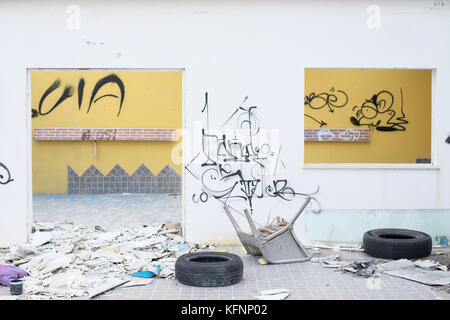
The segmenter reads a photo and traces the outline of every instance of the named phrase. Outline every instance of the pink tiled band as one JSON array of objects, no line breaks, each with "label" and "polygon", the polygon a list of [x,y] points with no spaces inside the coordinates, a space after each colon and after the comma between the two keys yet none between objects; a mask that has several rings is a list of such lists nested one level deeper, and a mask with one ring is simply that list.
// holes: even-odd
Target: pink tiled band
[{"label": "pink tiled band", "polygon": [[175,129],[171,128],[34,128],[34,140],[113,140],[117,140],[121,141],[126,140],[151,141],[175,141]]},{"label": "pink tiled band", "polygon": [[366,128],[355,128],[357,129],[349,128],[340,128],[338,129],[304,129],[304,141],[318,141],[325,142],[323,141],[342,142],[370,142],[370,129]]}]

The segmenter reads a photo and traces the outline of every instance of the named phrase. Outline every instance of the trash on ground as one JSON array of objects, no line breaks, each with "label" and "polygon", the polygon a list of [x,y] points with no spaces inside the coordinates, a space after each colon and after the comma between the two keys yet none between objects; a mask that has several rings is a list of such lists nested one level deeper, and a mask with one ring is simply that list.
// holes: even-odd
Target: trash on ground
[{"label": "trash on ground", "polygon": [[322,267],[327,268],[334,268],[338,270],[349,272],[362,277],[368,278],[375,274],[376,269],[376,265],[374,260],[365,260],[347,261],[343,260],[340,254],[328,254],[328,255],[316,257],[312,257],[310,261],[313,263],[321,264]]},{"label": "trash on ground", "polygon": [[344,262],[336,260],[330,260],[328,261],[324,261],[322,262],[322,266],[326,268],[342,268],[344,264]]},{"label": "trash on ground", "polygon": [[10,295],[6,296],[0,296],[0,301],[3,300],[17,300],[18,298],[18,296],[13,295]]},{"label": "trash on ground", "polygon": [[38,253],[35,247],[29,243],[28,243],[17,246],[14,246],[10,247],[10,259],[11,261],[15,260],[19,260],[24,258],[28,256],[29,255],[38,254]]},{"label": "trash on ground", "polygon": [[144,286],[149,284],[154,280],[150,278],[132,278],[134,279],[130,279],[130,281],[126,283],[121,286],[122,288],[138,286]]},{"label": "trash on ground", "polygon": [[[56,299],[64,299],[87,296],[93,298],[98,295],[128,281],[130,286],[150,284],[151,278],[132,277],[131,275],[142,272],[154,273],[153,277],[175,279],[175,262],[178,256],[198,250],[201,247],[195,244],[186,243],[180,233],[180,224],[175,222],[167,222],[163,224],[153,224],[137,227],[126,227],[119,230],[110,230],[99,225],[95,226],[74,225],[68,221],[60,224],[48,223],[34,223],[33,228],[34,232],[29,243],[23,244],[0,250],[0,264],[7,264],[7,269],[0,267],[2,284],[9,285],[9,280],[19,278],[7,276],[12,274],[10,270],[22,270],[21,277],[28,275],[23,281],[23,289],[27,299],[37,300]],[[215,248],[215,246],[203,244],[200,249]]]},{"label": "trash on ground", "polygon": [[346,245],[336,246],[316,245],[304,245],[305,248],[312,249],[323,249],[333,251],[357,251],[361,252],[365,250],[360,247],[362,246],[352,246]]},{"label": "trash on ground", "polygon": [[422,283],[428,285],[446,285],[450,284],[450,274],[448,271],[432,270],[426,270],[419,268],[405,268],[403,269],[399,269],[395,270],[385,271],[383,273],[394,276]]},{"label": "trash on ground", "polygon": [[417,260],[415,263],[407,259],[400,259],[381,264],[377,266],[380,271],[385,274],[406,279],[413,281],[422,283],[428,285],[446,285],[450,284],[450,272],[446,271],[442,271],[437,269],[424,269],[418,266],[426,267],[431,266],[430,260],[423,260],[425,261]]},{"label": "trash on ground", "polygon": [[310,261],[314,263],[319,263],[333,261],[340,260],[340,255],[336,254],[332,254],[334,255],[329,255],[321,257],[312,257]]},{"label": "trash on ground", "polygon": [[369,260],[371,261],[355,261],[351,263],[347,266],[342,268],[344,269],[343,270],[348,272],[355,273],[356,275],[364,277],[364,278],[368,278],[374,275],[376,270],[376,266],[374,260]]},{"label": "trash on ground", "polygon": [[447,266],[443,265],[442,265],[438,262],[433,260],[418,260],[414,262],[417,267],[427,270],[431,270],[438,269],[443,271],[447,271]]},{"label": "trash on ground", "polygon": [[379,270],[384,271],[399,270],[397,269],[411,268],[415,267],[415,263],[407,259],[398,259],[400,260],[395,260],[383,263],[378,264],[377,267]]},{"label": "trash on ground", "polygon": [[278,216],[269,224],[263,227],[258,228],[258,230],[261,236],[266,237],[280,230],[284,227],[287,226],[288,222],[283,218],[281,218]]},{"label": "trash on ground", "polygon": [[345,264],[345,263],[341,261],[341,257],[337,254],[332,254],[334,255],[330,255],[322,257],[314,257],[309,260],[313,263],[318,263],[322,265],[323,267],[328,268],[342,268]]},{"label": "trash on ground", "polygon": [[283,300],[287,298],[290,294],[290,290],[286,289],[270,289],[272,290],[267,290],[259,292],[259,296],[254,296],[255,299],[260,300]]},{"label": "trash on ground", "polygon": [[438,290],[444,292],[448,294],[450,294],[450,285],[446,285],[444,286],[440,286],[436,288]]},{"label": "trash on ground", "polygon": [[448,246],[448,238],[445,236],[436,236],[436,241],[442,246]]},{"label": "trash on ground", "polygon": [[259,264],[263,265],[267,265],[269,263],[263,258],[259,258],[258,261]]},{"label": "trash on ground", "polygon": [[435,252],[433,252],[433,254],[426,258],[432,260],[433,260],[439,263],[440,265],[445,266],[448,268],[446,269],[450,269],[450,250],[438,250]]},{"label": "trash on ground", "polygon": [[177,229],[181,227],[181,224],[178,222],[168,221],[164,223],[164,228],[169,229],[169,230],[172,229]]},{"label": "trash on ground", "polygon": [[107,291],[111,290],[120,286],[128,282],[129,282],[129,280],[117,279],[111,279],[110,281],[96,289],[90,292],[89,297],[89,299],[91,299]]},{"label": "trash on ground", "polygon": [[144,278],[151,278],[156,276],[160,274],[161,272],[161,266],[159,265],[153,265],[153,267],[151,271],[149,270],[138,272],[132,274],[133,277]]},{"label": "trash on ground", "polygon": [[19,279],[15,279],[17,280],[11,280],[10,285],[10,291],[11,295],[21,295],[23,292],[23,280]]},{"label": "trash on ground", "polygon": [[50,232],[42,232],[38,231],[33,234],[31,244],[33,247],[37,247],[42,245],[51,241],[52,237],[52,233]]}]

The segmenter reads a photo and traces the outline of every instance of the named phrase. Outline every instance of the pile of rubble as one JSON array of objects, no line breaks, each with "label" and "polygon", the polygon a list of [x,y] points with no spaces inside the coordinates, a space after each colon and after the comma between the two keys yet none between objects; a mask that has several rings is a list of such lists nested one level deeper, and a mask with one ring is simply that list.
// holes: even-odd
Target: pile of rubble
[{"label": "pile of rubble", "polygon": [[148,284],[153,276],[171,279],[175,278],[175,264],[177,256],[208,247],[186,243],[181,235],[179,223],[168,222],[164,224],[154,224],[133,228],[124,228],[120,230],[108,230],[100,226],[77,226],[71,223],[66,223],[57,225],[46,223],[34,224],[31,242],[22,245],[0,249],[0,264],[5,264],[25,270],[30,275],[24,278],[24,293],[31,299],[65,299],[75,297],[93,297],[118,286],[131,286]]},{"label": "pile of rubble", "polygon": [[[401,259],[395,260],[374,258],[367,255],[359,248],[345,248],[335,247],[331,249],[321,246],[314,252],[315,256],[310,259],[312,263],[319,264],[326,268],[331,268],[339,271],[351,273],[365,278],[378,277],[380,273],[402,278],[432,286],[446,286],[450,285],[449,259],[450,253],[442,250],[436,251],[426,259],[415,259],[411,260],[405,259]],[[354,254],[342,256],[343,252],[339,251],[354,251]],[[333,253],[323,252],[323,248],[334,251]]]}]

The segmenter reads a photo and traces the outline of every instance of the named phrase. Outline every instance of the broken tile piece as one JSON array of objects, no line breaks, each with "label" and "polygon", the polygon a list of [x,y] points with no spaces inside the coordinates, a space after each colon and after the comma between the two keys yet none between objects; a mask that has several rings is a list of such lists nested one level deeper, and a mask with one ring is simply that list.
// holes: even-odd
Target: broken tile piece
[{"label": "broken tile piece", "polygon": [[273,289],[269,290],[261,291],[259,296],[254,296],[255,299],[260,300],[283,300],[287,298],[290,294],[290,290],[286,289]]}]

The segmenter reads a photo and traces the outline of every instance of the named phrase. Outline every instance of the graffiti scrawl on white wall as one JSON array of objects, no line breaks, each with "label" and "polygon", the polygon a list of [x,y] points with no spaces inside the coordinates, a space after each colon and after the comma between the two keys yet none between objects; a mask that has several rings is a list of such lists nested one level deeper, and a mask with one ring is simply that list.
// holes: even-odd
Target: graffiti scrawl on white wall
[{"label": "graffiti scrawl on white wall", "polygon": [[0,184],[5,185],[15,180],[11,179],[11,174],[8,168],[4,164],[0,162]]},{"label": "graffiti scrawl on white wall", "polygon": [[286,178],[280,178],[275,175],[279,166],[286,167],[280,156],[281,146],[276,139],[267,139],[267,133],[261,128],[256,106],[245,106],[247,96],[243,101],[222,124],[219,129],[215,130],[209,127],[209,116],[208,93],[205,93],[205,104],[201,111],[207,125],[202,128],[202,150],[195,155],[185,167],[190,174],[201,183],[201,190],[191,195],[194,203],[203,203],[214,199],[230,206],[230,201],[244,201],[253,213],[254,202],[263,198],[274,198],[286,201],[290,201],[299,196],[312,196],[318,192],[319,186],[314,192],[308,193],[298,192],[291,186]]}]

